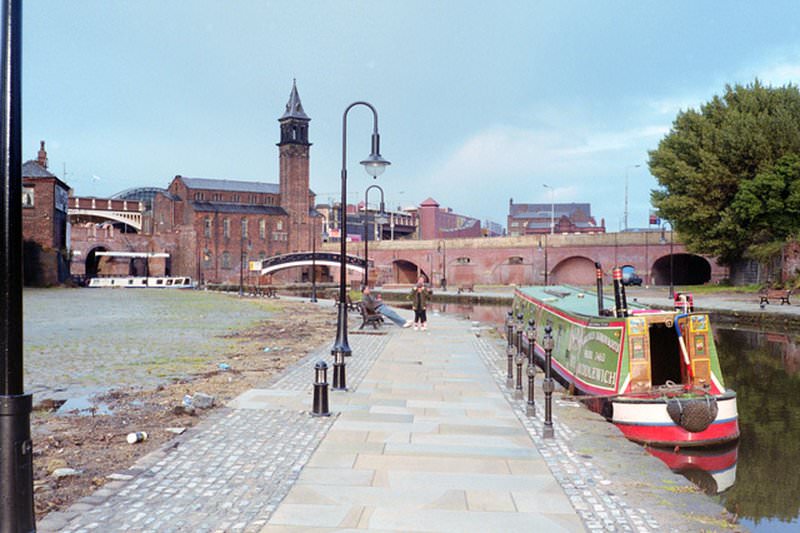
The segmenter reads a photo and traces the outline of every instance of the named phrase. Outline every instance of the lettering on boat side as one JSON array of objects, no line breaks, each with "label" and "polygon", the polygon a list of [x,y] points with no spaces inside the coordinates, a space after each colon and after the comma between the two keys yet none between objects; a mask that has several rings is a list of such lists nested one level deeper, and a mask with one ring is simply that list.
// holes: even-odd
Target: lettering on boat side
[{"label": "lettering on boat side", "polygon": [[598,382],[606,385],[613,386],[616,381],[616,371],[612,371],[601,368],[600,367],[590,366],[584,363],[578,363],[576,373],[578,376]]},{"label": "lettering on boat side", "polygon": [[566,354],[573,356],[566,358],[567,365],[576,376],[590,384],[604,388],[612,389],[616,386],[617,374],[617,365],[621,348],[621,328],[609,328],[571,328]]}]

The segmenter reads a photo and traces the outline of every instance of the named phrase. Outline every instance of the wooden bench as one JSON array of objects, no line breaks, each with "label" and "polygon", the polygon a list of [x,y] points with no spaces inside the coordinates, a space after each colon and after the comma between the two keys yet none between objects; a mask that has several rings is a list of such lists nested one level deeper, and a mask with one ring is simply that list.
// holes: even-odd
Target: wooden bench
[{"label": "wooden bench", "polygon": [[249,292],[253,295],[257,297],[278,298],[275,287],[271,286],[256,286],[251,288]]},{"label": "wooden bench", "polygon": [[460,294],[463,292],[474,292],[474,284],[463,284],[458,286],[457,293]]},{"label": "wooden bench", "polygon": [[[348,311],[359,311],[360,307],[360,302],[354,302],[349,294],[347,294],[346,299],[346,306]],[[339,296],[338,292],[334,295],[335,306],[338,307],[339,303]]]},{"label": "wooden bench", "polygon": [[362,318],[362,324],[360,325],[359,330],[363,329],[367,325],[372,325],[374,329],[376,329],[383,324],[384,320],[383,316],[380,312],[376,312],[369,311],[366,307],[362,302],[358,302],[357,305],[360,314]]},{"label": "wooden bench", "polygon": [[783,304],[791,305],[789,299],[792,291],[785,289],[769,289],[760,294],[760,303],[761,305],[770,303],[770,300],[780,300],[780,305],[785,305]]}]

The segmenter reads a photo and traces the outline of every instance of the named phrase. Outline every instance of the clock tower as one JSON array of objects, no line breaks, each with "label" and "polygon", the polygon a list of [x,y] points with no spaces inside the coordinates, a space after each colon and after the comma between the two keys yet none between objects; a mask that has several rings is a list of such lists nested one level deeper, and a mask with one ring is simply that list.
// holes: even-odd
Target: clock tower
[{"label": "clock tower", "polygon": [[288,248],[289,252],[310,250],[310,222],[309,211],[311,207],[311,193],[309,187],[309,153],[311,144],[308,140],[308,131],[310,119],[304,111],[297,89],[295,80],[293,80],[293,86],[283,115],[278,119],[280,126],[279,159],[279,177],[281,205],[289,215]]}]

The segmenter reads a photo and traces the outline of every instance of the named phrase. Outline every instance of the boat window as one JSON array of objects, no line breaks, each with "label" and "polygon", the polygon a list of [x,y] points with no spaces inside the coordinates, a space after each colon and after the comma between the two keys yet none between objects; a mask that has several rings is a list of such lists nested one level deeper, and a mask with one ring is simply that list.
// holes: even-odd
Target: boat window
[{"label": "boat window", "polygon": [[516,265],[523,264],[523,258],[519,256],[513,256],[508,258],[508,263],[511,265]]},{"label": "boat window", "polygon": [[133,285],[134,284],[134,280],[133,279],[129,279],[128,282],[129,285]]},{"label": "boat window", "polygon": [[157,285],[163,285],[164,280],[162,279],[157,279],[156,282]]},{"label": "boat window", "polygon": [[173,280],[171,279],[167,279],[166,281],[166,285],[169,286],[171,286],[173,284]]}]

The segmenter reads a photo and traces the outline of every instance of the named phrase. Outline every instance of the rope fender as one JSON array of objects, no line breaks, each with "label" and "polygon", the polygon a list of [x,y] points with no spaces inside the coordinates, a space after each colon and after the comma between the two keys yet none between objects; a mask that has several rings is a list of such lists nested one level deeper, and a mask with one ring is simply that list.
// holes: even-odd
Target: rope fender
[{"label": "rope fender", "polygon": [[667,402],[667,411],[673,421],[678,425],[690,432],[695,433],[703,431],[717,418],[718,411],[717,399],[709,395],[704,398],[685,399],[677,398],[670,398]]}]

